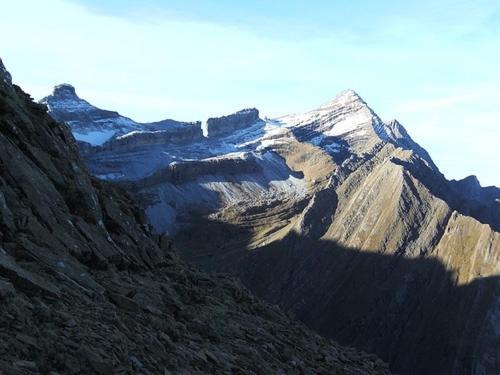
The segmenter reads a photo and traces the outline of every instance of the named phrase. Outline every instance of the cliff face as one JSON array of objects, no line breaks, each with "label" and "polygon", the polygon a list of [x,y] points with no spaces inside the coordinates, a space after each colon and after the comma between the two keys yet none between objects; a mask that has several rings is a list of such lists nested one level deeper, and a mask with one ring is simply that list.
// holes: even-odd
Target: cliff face
[{"label": "cliff face", "polygon": [[133,187],[139,190],[167,183],[178,185],[195,180],[203,176],[218,175],[230,175],[251,174],[260,172],[261,168],[253,155],[243,154],[238,155],[233,158],[210,158],[197,161],[187,161],[180,163],[173,163],[164,168],[157,171],[150,176],[132,183],[128,186]]},{"label": "cliff face", "polygon": [[216,118],[209,118],[207,121],[207,131],[209,137],[215,137],[230,133],[243,128],[247,127],[256,123],[260,121],[259,116],[259,111],[254,108],[249,109],[245,109],[237,112],[233,114]]},{"label": "cliff face", "polygon": [[228,277],[208,275],[187,266],[177,258],[167,237],[153,235],[143,215],[123,190],[89,176],[78,154],[75,142],[67,126],[56,122],[46,114],[45,107],[36,104],[11,81],[0,61],[0,322],[0,369],[10,374],[62,373],[67,374],[96,373],[268,373],[342,373],[349,374],[388,373],[386,366],[374,357],[343,348],[312,333],[299,324],[292,321],[277,309],[259,301]]},{"label": "cliff face", "polygon": [[90,156],[98,154],[102,152],[114,152],[123,153],[135,151],[150,147],[161,146],[172,144],[180,144],[199,141],[204,137],[201,128],[201,123],[194,123],[173,127],[168,130],[154,130],[152,126],[145,128],[148,130],[133,131],[109,140],[101,146],[93,147],[87,149],[83,148],[82,149],[86,156]]}]

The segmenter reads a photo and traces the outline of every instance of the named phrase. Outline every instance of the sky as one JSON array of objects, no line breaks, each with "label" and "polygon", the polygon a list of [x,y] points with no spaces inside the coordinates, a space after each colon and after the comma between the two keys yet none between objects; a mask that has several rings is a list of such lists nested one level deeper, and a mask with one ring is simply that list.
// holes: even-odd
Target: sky
[{"label": "sky", "polygon": [[44,97],[59,83],[69,83],[75,86],[79,96],[102,108],[115,110],[138,121],[156,121],[167,118],[187,121],[204,120],[249,107],[257,107],[263,116],[272,117],[314,109],[345,89],[354,89],[383,120],[399,119],[414,139],[427,149],[446,177],[458,179],[471,174],[477,175],[482,185],[500,185],[500,0],[432,0],[408,1],[384,0],[321,1],[145,0],[17,0],[4,3],[0,15],[0,56],[13,76],[13,80],[36,99]]}]

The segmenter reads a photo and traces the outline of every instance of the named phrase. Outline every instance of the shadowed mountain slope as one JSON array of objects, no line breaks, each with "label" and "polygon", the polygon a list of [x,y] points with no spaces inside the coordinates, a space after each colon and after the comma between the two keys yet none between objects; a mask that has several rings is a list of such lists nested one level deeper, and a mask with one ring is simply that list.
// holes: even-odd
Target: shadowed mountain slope
[{"label": "shadowed mountain slope", "polygon": [[[498,349],[498,333],[500,310],[500,276],[468,278],[463,275],[463,271],[451,269],[445,259],[437,255],[428,257],[407,257],[400,254],[382,254],[378,252],[345,247],[333,240],[317,239],[291,232],[281,240],[246,251],[241,250],[249,247],[254,236],[247,225],[234,226],[227,223],[201,219],[195,226],[201,230],[194,239],[186,230],[176,238],[188,258],[194,259],[208,269],[217,269],[238,274],[245,285],[249,285],[257,295],[295,313],[296,317],[319,332],[341,343],[375,353],[388,362],[396,373],[407,374],[493,374],[499,367]],[[466,256],[468,244],[452,240],[450,233],[441,242],[453,242],[454,250],[462,256]],[[498,258],[492,258],[493,267],[498,267]],[[453,215],[452,221],[460,221],[459,215]]]}]

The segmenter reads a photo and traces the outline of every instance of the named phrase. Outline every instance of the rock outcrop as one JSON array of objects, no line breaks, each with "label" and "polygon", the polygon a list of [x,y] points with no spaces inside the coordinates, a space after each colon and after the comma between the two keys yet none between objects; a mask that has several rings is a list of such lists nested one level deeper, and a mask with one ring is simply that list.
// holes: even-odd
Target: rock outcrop
[{"label": "rock outcrop", "polygon": [[201,122],[191,124],[187,123],[181,125],[173,126],[167,130],[153,130],[153,127],[144,129],[140,131],[132,131],[126,134],[111,139],[102,145],[90,149],[86,154],[96,154],[102,152],[129,152],[139,150],[145,148],[159,146],[164,146],[170,144],[182,144],[192,142],[199,141],[204,137],[201,128]]},{"label": "rock outcrop", "polygon": [[46,114],[46,108],[34,102],[16,86],[12,86],[0,63],[0,254],[0,369],[7,374],[158,373],[304,373],[388,374],[387,367],[376,357],[344,348],[313,333],[289,318],[276,308],[259,301],[228,276],[206,274],[186,265],[177,258],[171,242],[164,236],[154,235],[143,214],[122,189],[90,176],[78,154],[76,144],[67,126],[56,122]]},{"label": "rock outcrop", "polygon": [[129,186],[138,190],[166,183],[171,183],[177,185],[185,183],[207,175],[231,175],[251,174],[260,172],[261,168],[252,154],[241,154],[223,158],[211,158],[194,161],[187,161],[179,163],[172,163],[166,167],[157,171],[150,176],[144,178],[133,182]]},{"label": "rock outcrop", "polygon": [[450,185],[455,194],[458,198],[457,206],[459,206],[461,211],[471,216],[476,217],[483,222],[489,223],[495,231],[500,231],[500,188],[494,186],[482,187],[479,182],[476,176],[469,176],[461,180],[454,180],[450,181]]},{"label": "rock outcrop", "polygon": [[233,132],[239,129],[243,129],[247,127],[255,124],[260,121],[259,115],[259,111],[253,107],[249,109],[245,109],[229,115],[216,118],[209,118],[207,121],[207,129],[208,137],[216,137]]}]

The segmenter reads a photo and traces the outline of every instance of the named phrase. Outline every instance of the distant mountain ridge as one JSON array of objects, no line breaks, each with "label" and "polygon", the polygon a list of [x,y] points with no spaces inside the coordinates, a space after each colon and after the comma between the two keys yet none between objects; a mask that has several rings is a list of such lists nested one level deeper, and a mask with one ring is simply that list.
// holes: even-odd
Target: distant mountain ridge
[{"label": "distant mountain ridge", "polygon": [[454,374],[491,373],[499,364],[498,323],[500,300],[500,190],[495,187],[483,188],[472,176],[460,181],[447,181],[425,149],[416,143],[397,119],[386,124],[355,91],[347,90],[321,106],[305,113],[261,120],[256,112],[224,116],[211,124],[224,124],[218,136],[177,144],[154,136],[131,147],[82,149],[87,166],[94,175],[120,183],[130,191],[145,210],[156,231],[173,235],[185,259],[196,263],[206,270],[231,272],[240,277],[246,286],[267,300],[292,311],[309,326],[348,345],[375,352],[388,361],[396,372],[408,374]]},{"label": "distant mountain ridge", "polygon": [[191,141],[202,137],[201,127],[201,123],[194,123],[180,122],[168,119],[152,123],[139,123],[121,115],[117,112],[99,109],[86,101],[78,97],[74,87],[68,83],[55,86],[52,94],[41,99],[40,103],[46,105],[52,117],[58,121],[66,122],[70,126],[75,137],[79,141],[88,143],[94,146],[99,146],[113,139],[135,131],[163,132],[177,133],[181,138],[183,133],[187,133],[191,136],[186,138]]}]

